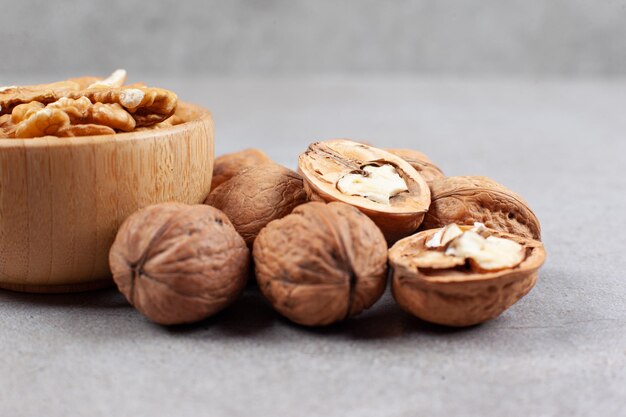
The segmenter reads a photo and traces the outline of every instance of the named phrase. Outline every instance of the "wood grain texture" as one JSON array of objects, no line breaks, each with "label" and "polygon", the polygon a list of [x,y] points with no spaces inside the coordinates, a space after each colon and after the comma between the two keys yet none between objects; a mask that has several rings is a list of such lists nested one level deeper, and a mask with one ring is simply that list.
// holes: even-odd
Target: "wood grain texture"
[{"label": "wood grain texture", "polygon": [[106,136],[67,138],[0,139],[0,287],[21,291],[44,292],[61,292],[91,289],[111,284],[108,262],[108,253],[118,228],[125,218],[138,209],[151,204],[168,201],[201,203],[210,190],[214,149],[213,122],[209,112],[197,106],[181,103],[176,113],[188,122],[174,127]]}]

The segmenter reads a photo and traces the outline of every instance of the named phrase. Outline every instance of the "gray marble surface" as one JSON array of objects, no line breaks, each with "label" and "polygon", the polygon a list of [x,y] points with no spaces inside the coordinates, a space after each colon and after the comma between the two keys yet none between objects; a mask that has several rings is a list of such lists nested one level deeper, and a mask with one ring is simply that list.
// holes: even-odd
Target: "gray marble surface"
[{"label": "gray marble surface", "polygon": [[625,272],[626,154],[626,81],[441,80],[418,78],[325,78],[268,79],[223,78],[150,81],[177,90],[182,98],[205,105],[215,113],[218,154],[255,145],[279,161],[293,167],[298,153],[312,140],[343,136],[365,140],[384,147],[412,147],[428,153],[449,175],[480,174],[490,176],[524,195],[540,217],[549,258],[533,291],[499,318],[478,327],[456,330],[426,324],[400,311],[388,293],[370,310],[355,319],[323,329],[308,329],[296,326],[279,317],[253,288],[225,312],[195,326],[168,328],[153,325],[136,313],[115,290],[69,295],[29,295],[0,291],[0,415],[9,416],[316,416],[624,416],[626,404],[626,285]]}]

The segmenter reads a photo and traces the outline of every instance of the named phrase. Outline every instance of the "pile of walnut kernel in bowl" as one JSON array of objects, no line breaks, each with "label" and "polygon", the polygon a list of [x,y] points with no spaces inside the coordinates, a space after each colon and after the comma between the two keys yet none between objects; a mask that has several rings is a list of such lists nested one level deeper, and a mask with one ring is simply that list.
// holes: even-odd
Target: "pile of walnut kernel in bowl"
[{"label": "pile of walnut kernel in bowl", "polygon": [[125,70],[116,70],[108,78],[88,77],[73,78],[55,83],[24,86],[10,86],[0,87],[0,138],[11,138],[64,137],[110,135],[125,132],[166,127],[182,123],[175,113],[179,98],[173,92],[158,88],[150,88],[142,83],[125,85],[127,75]]},{"label": "pile of walnut kernel in bowl", "polygon": [[442,170],[422,153],[413,150],[381,149],[344,139],[338,139],[312,143],[299,157],[297,173],[274,162],[261,150],[249,149],[216,158],[213,186],[203,205],[168,203],[147,207],[130,216],[120,229],[110,253],[110,264],[115,282],[131,304],[151,320],[161,324],[191,323],[211,316],[236,300],[249,280],[256,280],[262,293],[277,312],[296,323],[308,326],[323,326],[347,319],[371,307],[383,295],[390,277],[393,296],[401,308],[425,321],[452,326],[469,326],[495,318],[531,290],[546,256],[540,240],[540,222],[522,197],[487,177],[446,177]]}]

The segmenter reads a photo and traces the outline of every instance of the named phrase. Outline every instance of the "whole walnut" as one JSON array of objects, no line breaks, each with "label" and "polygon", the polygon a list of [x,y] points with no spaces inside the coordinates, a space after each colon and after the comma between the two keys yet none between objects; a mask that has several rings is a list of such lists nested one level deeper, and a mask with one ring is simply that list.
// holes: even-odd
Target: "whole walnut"
[{"label": "whole walnut", "polygon": [[382,295],[386,287],[387,265],[387,246],[384,236],[375,223],[357,209],[345,203],[335,202],[327,204],[319,202],[311,202],[297,207],[290,215],[272,222],[262,230],[254,244],[253,252],[256,276],[260,289],[277,311],[296,323],[312,326],[327,325],[356,315],[373,305]]},{"label": "whole walnut", "polygon": [[539,220],[522,197],[504,186],[486,177],[474,176],[464,176],[460,177],[449,177],[430,182],[431,196],[431,205],[419,230],[435,229],[454,223],[461,225],[471,225],[475,222],[483,223],[490,228],[534,239],[540,240],[541,232]]},{"label": "whole walnut", "polygon": [[122,225],[111,249],[109,258],[114,280],[120,290],[134,307],[154,322],[167,325],[196,322],[214,314],[232,303],[242,291],[246,283],[250,255],[244,241],[237,233],[224,213],[207,205],[187,205],[175,203],[166,203],[147,207],[131,215]]},{"label": "whole walnut", "polygon": [[240,173],[210,192],[204,203],[223,211],[231,221],[233,225],[250,247],[261,229],[267,225],[270,221],[281,218],[290,213],[297,206],[307,201],[302,179],[298,174],[289,169],[277,164],[272,163],[250,168]]},{"label": "whole walnut", "polygon": [[385,150],[400,157],[406,161],[428,182],[446,177],[441,169],[430,160],[430,158],[421,152],[408,149],[387,149]]},{"label": "whole walnut", "polygon": [[246,149],[244,150],[223,155],[215,159],[214,164],[211,191],[223,183],[244,170],[248,168],[274,162],[265,154],[265,153],[257,149]]}]

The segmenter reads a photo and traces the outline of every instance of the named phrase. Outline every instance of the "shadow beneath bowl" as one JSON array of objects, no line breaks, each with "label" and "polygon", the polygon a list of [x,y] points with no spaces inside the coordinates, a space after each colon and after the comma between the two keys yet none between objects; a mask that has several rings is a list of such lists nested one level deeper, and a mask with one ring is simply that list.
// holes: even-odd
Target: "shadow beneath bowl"
[{"label": "shadow beneath bowl", "polygon": [[113,288],[93,290],[94,291],[75,293],[43,294],[44,293],[28,293],[16,292],[8,290],[0,290],[0,303],[18,303],[57,308],[60,307],[81,307],[98,309],[107,308],[132,308],[128,303],[122,294]]}]

